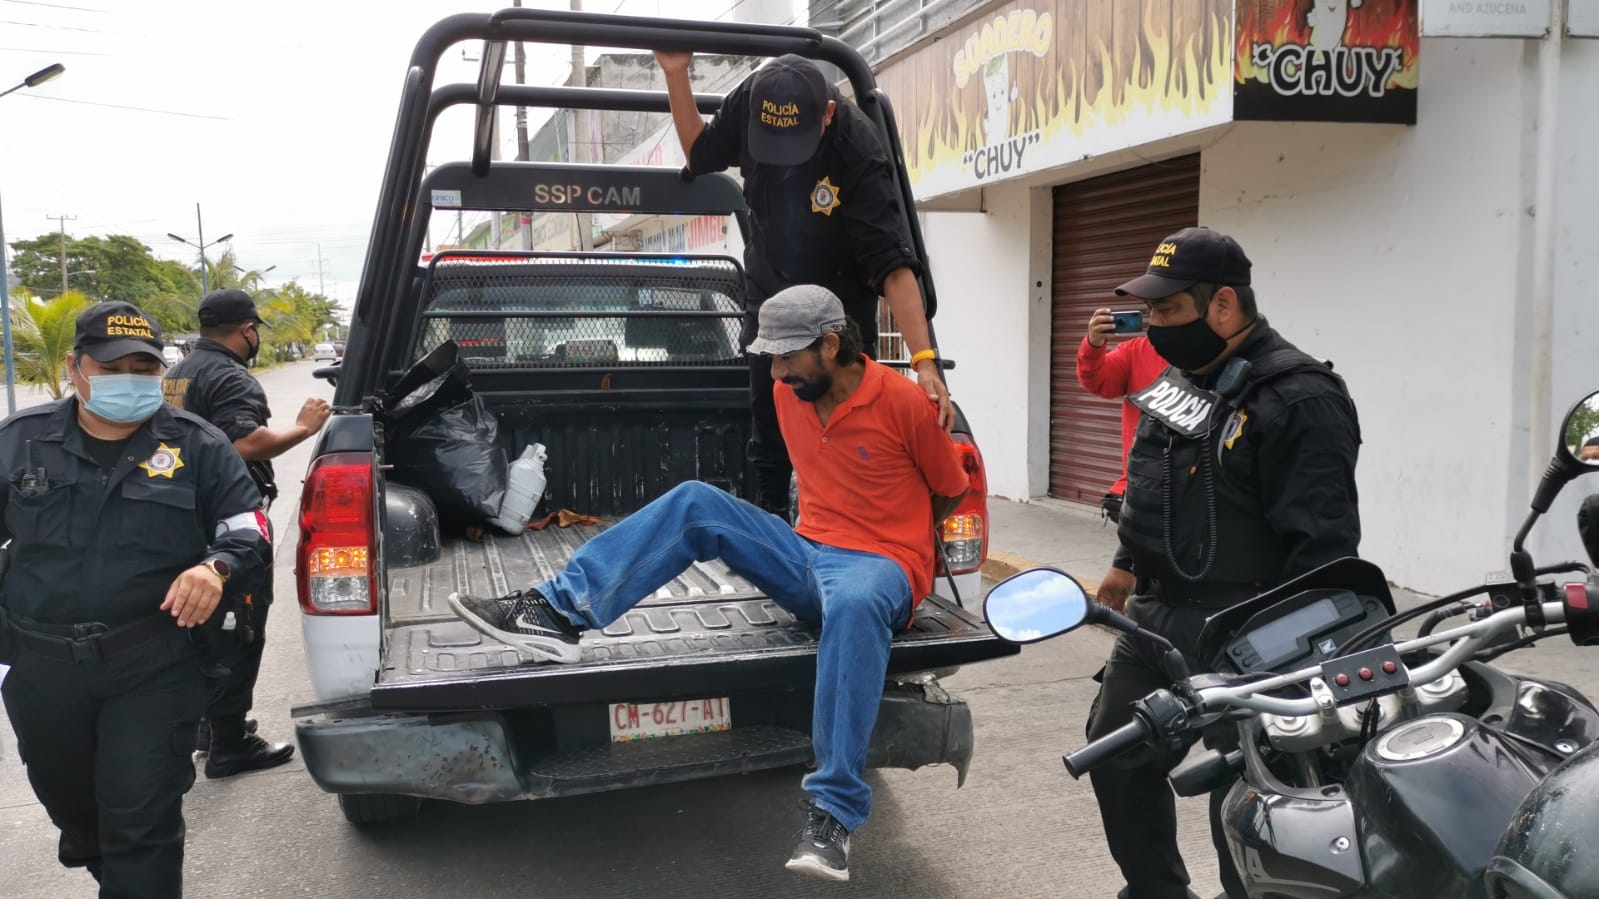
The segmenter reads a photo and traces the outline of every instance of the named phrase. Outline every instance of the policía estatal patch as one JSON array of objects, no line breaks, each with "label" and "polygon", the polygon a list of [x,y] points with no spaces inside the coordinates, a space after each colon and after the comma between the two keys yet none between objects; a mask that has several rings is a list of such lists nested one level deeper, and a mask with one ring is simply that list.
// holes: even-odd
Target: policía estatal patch
[{"label": "polic\u00eda estatal patch", "polygon": [[1211,416],[1218,400],[1217,394],[1193,385],[1177,369],[1168,369],[1149,386],[1128,398],[1143,414],[1156,419],[1169,430],[1184,438],[1199,438],[1208,434],[1211,427]]}]

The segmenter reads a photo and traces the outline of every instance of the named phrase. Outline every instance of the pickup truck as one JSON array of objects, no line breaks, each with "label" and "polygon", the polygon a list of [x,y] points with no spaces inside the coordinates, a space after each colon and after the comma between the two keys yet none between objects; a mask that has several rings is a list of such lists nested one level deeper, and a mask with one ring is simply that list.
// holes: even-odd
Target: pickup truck
[{"label": "pickup truck", "polygon": [[[907,210],[913,207],[889,104],[856,51],[809,29],[614,17],[521,8],[445,18],[420,39],[408,70],[343,361],[317,373],[335,383],[334,412],[314,449],[301,498],[296,574],[303,635],[315,700],[292,710],[308,773],[357,825],[412,815],[424,799],[482,803],[579,794],[808,763],[817,631],[791,617],[720,561],[697,564],[602,633],[585,637],[581,664],[536,664],[468,628],[445,605],[451,591],[497,596],[550,577],[588,539],[684,480],[695,479],[750,497],[748,368],[737,343],[746,287],[740,262],[729,257],[597,252],[457,251],[422,254],[430,215],[468,210],[725,217],[737,228],[748,224],[741,189],[728,175],[691,178],[672,168],[492,161],[492,111],[504,105],[667,112],[665,93],[499,85],[507,42],[525,41],[773,56],[792,51],[838,64],[894,150]],[[942,528],[943,579],[892,647],[889,676],[867,764],[877,768],[952,764],[963,783],[974,746],[970,709],[939,685],[957,667],[1012,654],[975,613],[986,543],[986,492],[981,453],[963,416],[952,435],[975,488]],[[537,442],[548,449],[546,507],[596,516],[598,524],[529,530],[517,536],[444,527],[432,497],[395,479],[384,421],[402,387],[451,357],[468,365],[472,389],[492,412],[508,459]],[[435,118],[457,104],[476,107],[472,160],[424,167]],[[483,40],[483,74],[477,84],[433,85],[436,64],[449,46]],[[929,314],[937,309],[931,278],[923,278]],[[704,111],[717,109],[720,96],[698,97]],[[925,255],[913,216],[914,247]]]}]

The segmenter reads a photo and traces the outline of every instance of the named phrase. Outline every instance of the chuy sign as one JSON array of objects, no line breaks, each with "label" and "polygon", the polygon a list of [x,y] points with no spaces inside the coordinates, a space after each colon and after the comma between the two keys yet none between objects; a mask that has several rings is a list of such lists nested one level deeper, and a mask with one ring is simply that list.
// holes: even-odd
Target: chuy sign
[{"label": "chuy sign", "polygon": [[1236,6],[1234,120],[1357,122],[1415,124],[1420,50],[1416,0],[1316,0],[1308,9],[1302,0],[1268,0]]}]

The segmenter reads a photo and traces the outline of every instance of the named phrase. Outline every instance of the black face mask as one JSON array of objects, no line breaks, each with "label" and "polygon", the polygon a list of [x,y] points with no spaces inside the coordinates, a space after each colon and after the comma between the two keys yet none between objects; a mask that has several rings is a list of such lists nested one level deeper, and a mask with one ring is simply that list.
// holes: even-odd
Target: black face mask
[{"label": "black face mask", "polygon": [[261,342],[257,331],[255,340],[251,340],[247,334],[244,338],[246,343],[249,347],[249,351],[245,360],[247,364],[254,362],[258,356],[261,348]]},{"label": "black face mask", "polygon": [[1211,363],[1227,349],[1227,341],[1212,330],[1205,319],[1201,317],[1184,325],[1163,327],[1151,326],[1147,328],[1147,337],[1158,355],[1184,371],[1195,371]]}]

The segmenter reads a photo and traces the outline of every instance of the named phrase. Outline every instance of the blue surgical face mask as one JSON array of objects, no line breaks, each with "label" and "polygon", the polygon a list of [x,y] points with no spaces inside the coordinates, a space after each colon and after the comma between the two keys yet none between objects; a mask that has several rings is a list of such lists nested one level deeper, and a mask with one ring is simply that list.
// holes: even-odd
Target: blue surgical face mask
[{"label": "blue surgical face mask", "polygon": [[86,376],[89,383],[89,397],[84,407],[96,415],[109,421],[126,424],[144,421],[153,415],[163,403],[162,377],[158,375],[124,374]]}]

